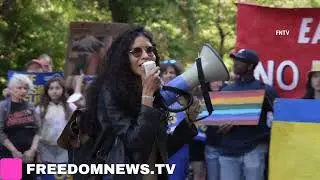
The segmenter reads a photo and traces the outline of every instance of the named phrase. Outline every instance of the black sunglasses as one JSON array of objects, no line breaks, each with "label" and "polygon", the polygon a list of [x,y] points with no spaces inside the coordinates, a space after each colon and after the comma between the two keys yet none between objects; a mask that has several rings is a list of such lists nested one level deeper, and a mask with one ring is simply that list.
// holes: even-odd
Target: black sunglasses
[{"label": "black sunglasses", "polygon": [[153,56],[155,51],[155,47],[151,46],[147,46],[145,47],[137,47],[130,50],[129,53],[133,55],[133,56],[137,58],[141,57],[142,53],[143,55],[143,49],[148,55],[149,56]]}]

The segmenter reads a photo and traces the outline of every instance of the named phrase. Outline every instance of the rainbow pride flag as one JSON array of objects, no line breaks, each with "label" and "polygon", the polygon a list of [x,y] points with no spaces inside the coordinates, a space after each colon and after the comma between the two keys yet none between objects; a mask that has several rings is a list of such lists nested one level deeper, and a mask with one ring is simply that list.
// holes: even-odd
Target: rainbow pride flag
[{"label": "rainbow pride flag", "polygon": [[320,162],[320,100],[289,99],[279,99],[276,99],[274,107],[274,119],[272,123],[271,134],[271,139],[269,157],[269,180],[320,180],[320,174],[319,168]]},{"label": "rainbow pride flag", "polygon": [[[212,114],[208,117],[198,122],[205,125],[216,125],[223,124],[227,123],[237,125],[258,125],[259,121],[265,94],[265,90],[247,90],[245,91],[231,91],[211,92],[210,94],[211,100],[214,110]],[[208,111],[203,111],[199,116],[199,118],[208,115]]]}]

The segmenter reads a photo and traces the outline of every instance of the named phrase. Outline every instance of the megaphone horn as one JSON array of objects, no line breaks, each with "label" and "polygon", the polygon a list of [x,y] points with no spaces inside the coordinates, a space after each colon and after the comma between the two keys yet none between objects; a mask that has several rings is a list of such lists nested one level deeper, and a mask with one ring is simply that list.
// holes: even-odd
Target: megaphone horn
[{"label": "megaphone horn", "polygon": [[[196,58],[201,60],[202,68],[204,76],[206,82],[219,81],[224,81],[229,80],[229,73],[222,59],[216,51],[208,44],[204,44],[201,49],[200,55]],[[164,86],[168,86],[172,89],[177,89],[180,91],[188,92],[200,84],[198,75],[198,71],[196,61],[192,66],[192,67],[187,70],[182,74],[178,76],[172,80]],[[169,92],[164,88],[160,90],[160,93],[164,102],[168,107],[177,101],[178,96],[181,95],[174,92]]]}]

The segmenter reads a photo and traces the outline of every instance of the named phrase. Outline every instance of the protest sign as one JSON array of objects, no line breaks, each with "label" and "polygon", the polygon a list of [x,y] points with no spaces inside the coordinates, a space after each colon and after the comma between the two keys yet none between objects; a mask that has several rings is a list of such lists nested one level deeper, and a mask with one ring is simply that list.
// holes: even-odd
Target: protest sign
[{"label": "protest sign", "polygon": [[105,55],[112,42],[120,33],[125,31],[130,27],[128,24],[120,23],[108,23],[110,24],[91,22],[71,22],[69,28],[69,39],[66,59],[65,68],[65,76],[67,77],[70,75],[79,75],[81,71],[86,75],[96,75],[100,71],[103,66],[102,62]]},{"label": "protest sign", "polygon": [[[210,116],[198,122],[198,123],[206,125],[232,124],[237,125],[257,125],[259,122],[265,95],[265,90],[248,90],[244,91],[231,91],[211,92],[210,95],[212,105],[214,110]],[[208,115],[208,111],[205,110],[200,113],[199,118],[203,117]]]},{"label": "protest sign", "polygon": [[280,97],[286,97],[290,98],[294,97],[299,98],[303,96],[305,87],[307,80],[307,72],[310,70],[313,60],[320,60],[319,50],[320,48],[320,8],[274,8],[266,7],[243,3],[238,3],[237,20],[236,33],[237,31],[236,50],[244,48],[255,50],[259,55],[261,61],[255,69],[255,78],[262,79],[265,83],[275,87]]},{"label": "protest sign", "polygon": [[320,131],[320,113],[319,109],[320,105],[320,101],[315,100],[295,99],[276,99],[274,110],[274,119],[272,123],[271,134],[271,139],[269,157],[270,157],[269,166],[269,180],[320,180],[320,172],[318,166],[320,163],[320,146],[319,142],[320,136],[319,129]]},{"label": "protest sign", "polygon": [[63,77],[63,72],[54,72],[36,73],[31,73],[19,71],[8,71],[8,79],[9,79],[15,74],[24,74],[28,76],[33,83],[33,88],[28,94],[26,97],[26,100],[34,104],[38,104],[40,101],[41,97],[43,93],[43,88],[47,81],[53,77]]}]

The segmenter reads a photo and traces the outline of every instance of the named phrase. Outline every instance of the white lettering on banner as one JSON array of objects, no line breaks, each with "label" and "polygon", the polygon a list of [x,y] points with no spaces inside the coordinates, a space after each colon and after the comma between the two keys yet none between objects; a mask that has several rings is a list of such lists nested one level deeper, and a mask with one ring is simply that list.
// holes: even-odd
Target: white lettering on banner
[{"label": "white lettering on banner", "polygon": [[[277,79],[279,87],[284,90],[289,91],[295,89],[297,87],[299,80],[299,71],[295,63],[289,60],[284,60],[286,61],[281,62],[277,70]],[[284,76],[284,72],[287,67],[291,67],[291,68],[293,72],[293,80],[291,84],[290,85],[286,85],[283,81]]]},{"label": "white lettering on banner", "polygon": [[261,62],[260,61],[258,65],[257,65],[255,69],[255,73],[254,74],[256,79],[260,79],[259,77],[261,76],[264,82],[265,83],[271,86],[273,86],[273,76],[274,66],[274,62],[273,60],[269,60],[268,62],[267,60],[267,67],[268,73],[265,72],[267,71],[265,71],[263,66]]},{"label": "white lettering on banner", "polygon": [[312,22],[313,20],[313,18],[303,18],[302,21],[300,28],[299,34],[298,43],[305,44],[309,42],[310,38],[305,36],[307,32],[308,33],[310,31],[310,27],[308,27],[308,24]]},{"label": "white lettering on banner", "polygon": [[[298,68],[294,62],[290,60],[285,60],[280,63],[278,67],[274,67],[274,60],[271,60],[267,61],[267,74],[261,62],[259,62],[259,63],[255,69],[254,75],[256,79],[260,80],[260,77],[262,77],[263,82],[271,86],[275,85],[274,84],[273,79],[274,81],[274,71],[276,74],[276,80],[279,86],[282,90],[289,91],[294,89],[297,87],[299,80],[299,72]],[[284,82],[284,73],[287,67],[288,69],[289,67],[292,69],[293,73],[293,80],[291,84],[287,85]]]},{"label": "white lettering on banner", "polygon": [[316,31],[312,40],[311,44],[317,44],[320,39],[320,22],[317,27]]},{"label": "white lettering on banner", "polygon": [[[311,28],[308,25],[313,22],[313,18],[303,18],[301,23],[300,28],[298,40],[298,43],[303,44],[304,44],[310,43],[310,39],[312,38],[306,36],[306,34],[310,32]],[[316,29],[312,39],[311,44],[317,44],[320,39],[320,23],[318,23],[318,25]]]}]

